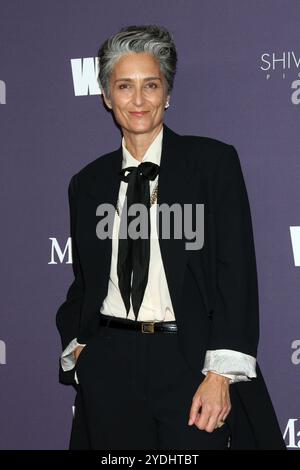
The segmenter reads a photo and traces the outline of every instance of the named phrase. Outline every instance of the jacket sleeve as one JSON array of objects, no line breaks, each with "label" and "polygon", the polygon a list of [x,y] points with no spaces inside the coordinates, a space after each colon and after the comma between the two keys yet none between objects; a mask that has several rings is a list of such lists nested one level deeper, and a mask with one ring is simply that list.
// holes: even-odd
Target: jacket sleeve
[{"label": "jacket sleeve", "polygon": [[70,229],[72,253],[72,263],[74,275],[74,279],[68,290],[65,302],[59,307],[56,316],[56,324],[61,337],[63,351],[73,339],[77,337],[80,319],[81,306],[84,294],[84,282],[81,270],[75,236],[76,216],[77,202],[76,204],[77,192],[77,182],[76,175],[74,175],[69,183],[68,192],[70,216]]},{"label": "jacket sleeve", "polygon": [[229,378],[231,383],[250,380],[257,377],[256,370],[256,357],[251,356],[237,351],[221,349],[218,350],[206,351],[204,366],[202,372],[206,376],[209,370]]},{"label": "jacket sleeve", "polygon": [[257,353],[259,334],[259,305],[256,261],[250,207],[244,179],[237,151],[232,145],[227,145],[225,152],[220,156],[215,175],[214,198],[215,236],[215,289],[214,304],[211,318],[212,322],[211,338],[208,350],[230,350],[239,352],[255,358]]},{"label": "jacket sleeve", "polygon": [[63,370],[63,371],[67,371],[71,370],[75,367],[76,363],[76,358],[75,360],[74,352],[78,346],[86,346],[86,344],[78,343],[77,338],[74,338],[63,351],[60,357],[61,366]]}]

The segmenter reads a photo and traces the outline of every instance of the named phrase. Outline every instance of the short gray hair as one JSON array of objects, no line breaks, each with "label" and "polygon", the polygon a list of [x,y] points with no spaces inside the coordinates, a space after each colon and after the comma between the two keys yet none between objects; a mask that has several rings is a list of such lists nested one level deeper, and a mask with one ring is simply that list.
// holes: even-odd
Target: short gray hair
[{"label": "short gray hair", "polygon": [[133,52],[147,52],[152,54],[158,60],[161,71],[165,79],[167,91],[167,96],[172,92],[176,70],[177,58],[177,53],[172,34],[164,27],[157,25],[146,25],[136,26],[132,26],[124,27],[117,33],[106,40],[99,49],[98,54],[98,59],[99,71],[97,79],[102,93],[103,89],[105,94],[110,99],[109,80],[114,66],[121,56]]}]

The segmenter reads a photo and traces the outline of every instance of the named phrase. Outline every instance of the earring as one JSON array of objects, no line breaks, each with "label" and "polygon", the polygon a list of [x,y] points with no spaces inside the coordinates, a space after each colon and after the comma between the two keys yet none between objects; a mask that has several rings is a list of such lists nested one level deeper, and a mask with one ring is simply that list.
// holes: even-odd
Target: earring
[{"label": "earring", "polygon": [[167,102],[165,106],[165,108],[168,108],[169,106],[169,102]]}]

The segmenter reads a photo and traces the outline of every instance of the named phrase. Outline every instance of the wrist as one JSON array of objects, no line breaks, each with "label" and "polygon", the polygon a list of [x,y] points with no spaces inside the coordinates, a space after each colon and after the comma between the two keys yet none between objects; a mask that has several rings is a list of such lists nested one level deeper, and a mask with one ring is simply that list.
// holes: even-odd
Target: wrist
[{"label": "wrist", "polygon": [[211,380],[211,379],[218,382],[225,383],[229,385],[230,381],[230,378],[217,373],[218,372],[208,371],[207,374],[207,378]]}]

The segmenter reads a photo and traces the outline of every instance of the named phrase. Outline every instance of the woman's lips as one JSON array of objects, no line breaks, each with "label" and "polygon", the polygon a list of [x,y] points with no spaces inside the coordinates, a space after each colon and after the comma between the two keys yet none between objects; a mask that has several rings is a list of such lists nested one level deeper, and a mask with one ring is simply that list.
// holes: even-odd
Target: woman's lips
[{"label": "woman's lips", "polygon": [[144,112],[130,112],[130,114],[137,117],[141,117],[145,115],[148,111]]}]

